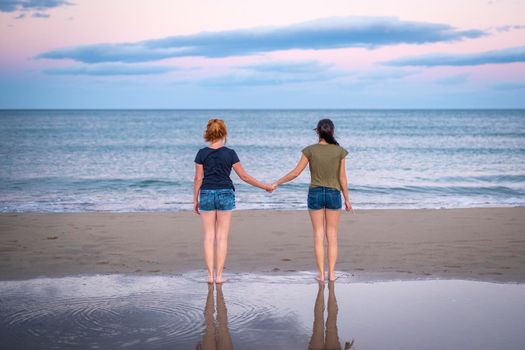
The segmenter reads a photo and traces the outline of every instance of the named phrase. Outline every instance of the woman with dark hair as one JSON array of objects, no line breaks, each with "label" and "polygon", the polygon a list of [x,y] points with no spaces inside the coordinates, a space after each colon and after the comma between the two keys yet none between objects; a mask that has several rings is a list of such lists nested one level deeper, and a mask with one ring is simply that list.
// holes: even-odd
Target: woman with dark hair
[{"label": "woman with dark hair", "polygon": [[320,141],[303,149],[301,158],[295,168],[273,184],[277,186],[293,180],[300,175],[308,163],[311,176],[307,202],[314,233],[314,250],[319,273],[317,278],[321,281],[325,280],[324,265],[325,258],[324,249],[324,238],[326,237],[328,244],[328,275],[330,281],[335,281],[335,268],[338,250],[337,237],[340,212],[342,206],[341,191],[344,198],[346,212],[350,211],[352,207],[349,199],[345,163],[345,158],[348,153],[344,148],[339,145],[334,136],[335,127],[331,119],[321,119],[315,129]]}]

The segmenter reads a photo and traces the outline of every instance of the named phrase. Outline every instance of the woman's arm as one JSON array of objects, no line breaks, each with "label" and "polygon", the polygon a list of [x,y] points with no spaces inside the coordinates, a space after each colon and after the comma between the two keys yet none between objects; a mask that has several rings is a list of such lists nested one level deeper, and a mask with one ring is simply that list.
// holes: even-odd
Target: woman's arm
[{"label": "woman's arm", "polygon": [[200,188],[201,188],[204,175],[203,166],[202,164],[196,164],[195,167],[194,188],[194,195],[193,208],[196,213],[199,214],[199,195]]},{"label": "woman's arm", "polygon": [[352,210],[352,206],[349,198],[348,187],[346,172],[345,162],[345,158],[343,158],[342,160],[341,158],[340,173],[339,178],[342,189],[343,195],[345,202],[345,210],[348,211]]},{"label": "woman's arm", "polygon": [[251,185],[265,190],[269,192],[272,192],[274,188],[270,185],[261,182],[257,180],[251,176],[245,171],[240,162],[236,162],[238,163],[233,164],[233,168],[236,173],[242,180]]},{"label": "woman's arm", "polygon": [[301,157],[301,158],[295,168],[287,174],[278,180],[273,184],[278,185],[280,185],[285,183],[291,181],[300,175],[305,168],[308,163],[308,159],[303,153]]}]

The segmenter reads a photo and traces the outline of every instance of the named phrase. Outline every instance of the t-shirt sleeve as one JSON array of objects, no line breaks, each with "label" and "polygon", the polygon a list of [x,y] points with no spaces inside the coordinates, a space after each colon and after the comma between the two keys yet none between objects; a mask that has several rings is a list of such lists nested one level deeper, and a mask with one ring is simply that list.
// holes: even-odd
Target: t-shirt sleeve
[{"label": "t-shirt sleeve", "polygon": [[232,165],[238,163],[240,161],[238,157],[238,156],[234,150],[233,149],[231,153]]},{"label": "t-shirt sleeve", "polygon": [[348,151],[344,148],[341,147],[341,159],[343,159],[348,155]]},{"label": "t-shirt sleeve", "polygon": [[308,146],[309,147],[305,147],[302,151],[302,152],[308,160],[310,160],[312,155],[311,148]]},{"label": "t-shirt sleeve", "polygon": [[202,156],[202,152],[203,151],[199,150],[195,158],[194,162],[198,164],[203,164]]}]

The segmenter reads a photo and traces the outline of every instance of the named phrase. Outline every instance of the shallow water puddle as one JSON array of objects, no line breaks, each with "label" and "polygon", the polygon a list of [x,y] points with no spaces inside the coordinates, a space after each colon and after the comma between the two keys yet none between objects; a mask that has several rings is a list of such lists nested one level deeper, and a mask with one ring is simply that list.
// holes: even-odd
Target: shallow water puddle
[{"label": "shallow water puddle", "polygon": [[525,285],[450,280],[401,281],[365,283],[342,280],[319,287],[310,273],[299,273],[294,276],[234,275],[221,287],[214,287],[200,281],[204,278],[199,272],[181,276],[147,276],[101,275],[0,282],[0,337],[3,349],[49,349],[96,348],[105,349],[125,348],[130,349],[320,349],[326,348],[377,349],[525,349]]}]

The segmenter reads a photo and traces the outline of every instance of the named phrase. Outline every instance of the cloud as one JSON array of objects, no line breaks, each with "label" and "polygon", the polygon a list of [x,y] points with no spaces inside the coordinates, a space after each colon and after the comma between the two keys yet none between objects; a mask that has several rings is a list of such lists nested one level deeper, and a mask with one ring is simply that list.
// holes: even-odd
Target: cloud
[{"label": "cloud", "polygon": [[460,74],[451,76],[436,80],[435,82],[438,84],[448,86],[459,85],[464,83],[467,82],[470,75],[467,73],[463,74]]},{"label": "cloud", "polygon": [[303,76],[299,77],[297,76],[293,77],[287,76],[263,76],[239,74],[234,73],[220,76],[207,78],[200,81],[198,83],[203,86],[224,87],[242,87],[271,86],[284,85],[308,82],[320,82],[319,77],[309,77]]},{"label": "cloud", "polygon": [[513,30],[520,30],[525,29],[525,25],[504,25],[506,26],[501,26],[494,28],[499,32],[507,32]]},{"label": "cloud", "polygon": [[392,66],[424,66],[428,67],[437,66],[469,66],[489,64],[499,64],[521,62],[525,62],[525,46],[518,47],[467,54],[437,54],[418,56],[405,57],[385,62],[384,64]]},{"label": "cloud", "polygon": [[500,83],[502,84],[497,84],[492,86],[494,90],[504,91],[521,90],[525,90],[525,83]]},{"label": "cloud", "polygon": [[375,71],[364,73],[359,75],[358,80],[362,82],[368,82],[383,81],[388,80],[401,79],[410,75],[416,74],[416,71],[411,71],[396,69],[383,69],[377,70],[373,70]]},{"label": "cloud", "polygon": [[111,76],[134,75],[151,75],[162,74],[179,69],[174,67],[158,66],[131,65],[113,64],[102,64],[100,65],[91,65],[57,68],[51,68],[44,71],[45,73],[55,75],[76,75],[99,76]]},{"label": "cloud", "polygon": [[22,10],[39,10],[41,11],[49,9],[66,5],[72,5],[71,1],[61,0],[0,0],[0,12],[12,12]]},{"label": "cloud", "polygon": [[344,77],[348,75],[348,73],[333,68],[334,65],[311,60],[305,60],[303,61],[280,61],[238,66],[236,71],[229,74],[206,78],[198,81],[198,84],[205,86],[240,86],[244,87],[251,86],[272,86],[293,84],[309,82],[315,83],[328,81]]},{"label": "cloud", "polygon": [[314,50],[360,47],[370,49],[388,45],[405,44],[420,44],[436,42],[448,42],[483,36],[487,34],[480,30],[458,30],[446,24],[406,21],[391,17],[334,17],[315,20],[279,27],[263,27],[215,32],[203,32],[191,35],[176,36],[130,43],[100,44],[64,48],[45,52],[37,56],[37,58],[57,59],[69,59],[86,63],[115,62],[141,62],[158,60],[176,57],[196,56],[205,57],[224,57],[256,54],[266,52],[291,49]]},{"label": "cloud", "polygon": [[387,83],[396,83],[403,80],[406,77],[419,73],[419,71],[415,70],[408,70],[396,68],[375,68],[369,71],[359,72],[353,74],[353,79],[346,81],[344,86],[354,89],[359,88],[366,88],[372,86],[382,86]]},{"label": "cloud", "polygon": [[40,12],[36,12],[32,14],[32,17],[35,18],[49,18],[50,16],[49,14]]},{"label": "cloud", "polygon": [[239,68],[260,72],[283,73],[310,73],[328,69],[334,65],[326,63],[322,63],[318,61],[310,60],[305,60],[303,61],[282,61],[266,62],[255,64],[239,66]]}]

